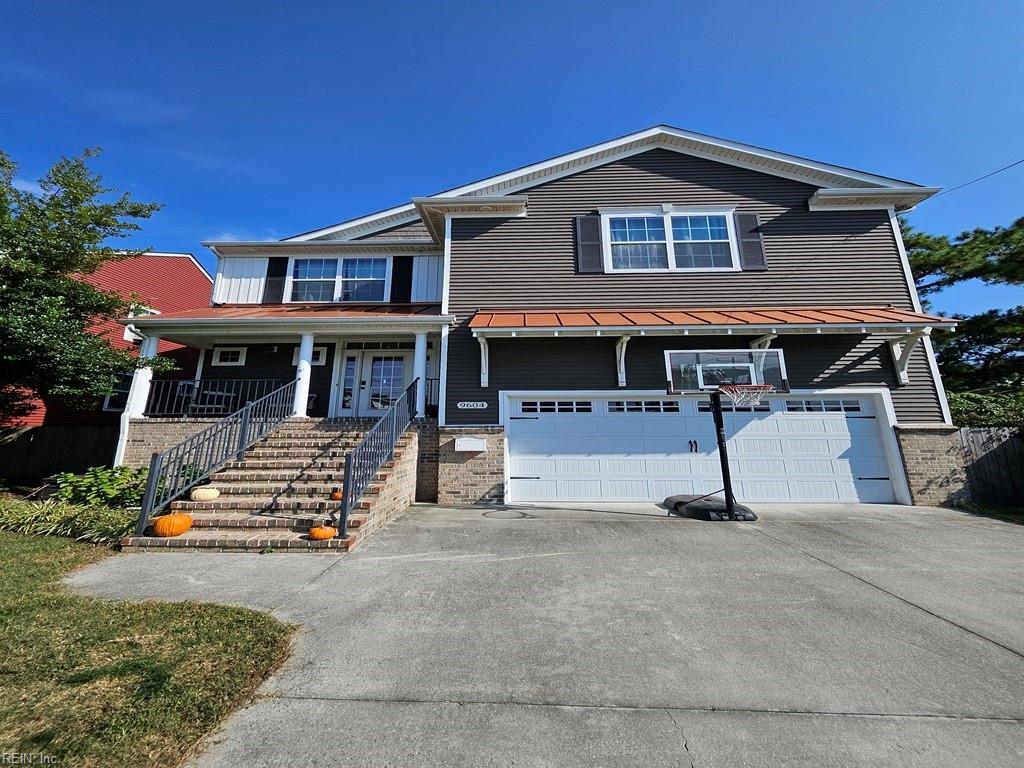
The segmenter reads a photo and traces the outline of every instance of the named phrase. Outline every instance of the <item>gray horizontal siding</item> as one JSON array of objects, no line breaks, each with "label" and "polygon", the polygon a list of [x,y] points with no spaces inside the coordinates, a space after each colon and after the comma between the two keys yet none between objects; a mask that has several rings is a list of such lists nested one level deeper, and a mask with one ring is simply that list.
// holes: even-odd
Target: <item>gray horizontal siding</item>
[{"label": "gray horizontal siding", "polygon": [[[228,380],[245,379],[279,379],[282,385],[296,377],[296,367],[292,365],[293,351],[299,344],[252,344],[239,346],[247,346],[246,364],[242,366],[215,366],[209,365],[212,353],[207,351],[207,363],[201,376],[205,380],[224,379]],[[334,343],[322,344],[315,342],[313,346],[326,346],[327,359],[325,365],[311,367],[310,393],[317,395],[315,406],[309,413],[310,416],[325,417],[328,412],[334,349]],[[276,345],[277,352],[272,351]]]},{"label": "gray horizontal siding", "polygon": [[[453,424],[491,424],[498,420],[498,393],[502,390],[618,390],[613,338],[562,338],[538,339],[491,339],[489,389],[479,388],[479,354],[471,362],[467,356],[449,357],[447,422]],[[773,346],[784,351],[791,388],[890,387],[899,422],[942,421],[925,356],[919,349],[911,362],[911,384],[899,387],[888,347],[882,339],[854,335],[780,337]],[[627,389],[665,390],[666,384],[664,357],[665,349],[746,348],[753,337],[635,337],[629,342],[626,355]],[[455,405],[459,400],[488,401],[489,407],[484,411],[459,411]],[[476,342],[471,340],[474,350],[479,350]]]},{"label": "gray horizontal siding", "polygon": [[[913,306],[888,216],[884,211],[809,212],[805,203],[816,188],[801,183],[658,149],[529,188],[528,216],[520,219],[455,219],[452,228],[450,308],[458,323],[449,339],[449,423],[494,423],[497,409],[482,412],[456,411],[454,401],[484,399],[479,392],[479,347],[464,325],[477,309],[526,308],[672,307],[843,304]],[[768,268],[765,272],[627,274],[575,274],[573,217],[601,208],[656,206],[665,203],[684,205],[726,205],[759,214]],[[782,345],[794,345],[790,365],[819,377],[814,386],[840,386],[872,383],[895,386],[895,376],[887,348],[877,340],[863,340],[847,350],[848,336],[834,342],[787,340]],[[585,350],[612,342],[563,340],[551,360],[522,358],[515,387],[524,389],[523,378],[537,388],[550,388],[587,364]],[[919,350],[911,361],[912,384],[894,390],[893,397],[899,420],[924,422],[942,420],[935,389],[924,354]],[[615,388],[613,355],[599,355],[588,371],[588,383],[575,386]],[[712,348],[730,346],[722,337],[703,337],[696,345]],[[492,352],[492,384],[500,384],[500,354]],[[664,387],[661,359],[653,366],[654,388]],[[634,358],[642,344],[634,339],[627,354]],[[642,381],[646,374],[638,370],[631,381]]]},{"label": "gray horizontal siding", "polygon": [[[889,304],[910,308],[912,304],[886,211],[809,212],[806,203],[815,187],[664,150],[655,150],[528,189],[528,216],[520,219],[455,219],[452,225],[451,303],[456,311],[498,307],[677,306],[802,303]],[[678,274],[574,274],[573,217],[604,207],[653,206],[663,203],[730,206],[759,214],[768,268],[766,272]]]},{"label": "gray horizontal siding", "polygon": [[387,239],[394,240],[430,240],[432,239],[421,219],[415,221],[355,239],[364,240]]}]

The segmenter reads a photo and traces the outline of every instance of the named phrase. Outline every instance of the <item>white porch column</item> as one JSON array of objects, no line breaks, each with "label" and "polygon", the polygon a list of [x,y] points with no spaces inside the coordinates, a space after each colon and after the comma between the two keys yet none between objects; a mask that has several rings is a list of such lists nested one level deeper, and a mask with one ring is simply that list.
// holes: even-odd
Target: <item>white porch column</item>
[{"label": "white porch column", "polygon": [[[131,419],[142,417],[149,397],[153,373],[150,367],[136,369],[133,375],[124,410],[120,419],[120,427],[118,440],[115,451],[114,466],[124,465],[128,432]],[[141,343],[139,353],[140,357],[152,357],[156,356],[160,339],[158,336],[144,336]]]},{"label": "white porch column", "polygon": [[307,416],[307,408],[310,384],[314,337],[313,334],[303,334],[301,337],[296,374],[296,382],[293,409],[293,416],[303,418]]},{"label": "white porch column", "polygon": [[[137,418],[142,416],[149,396],[153,372],[150,367],[136,369],[132,379],[124,413],[130,418]],[[160,339],[158,336],[145,336],[141,343],[139,353],[140,357],[152,357],[156,356]]]},{"label": "white porch column", "polygon": [[413,379],[419,379],[416,397],[416,417],[425,417],[427,377],[427,333],[417,333],[415,337],[413,369]]}]

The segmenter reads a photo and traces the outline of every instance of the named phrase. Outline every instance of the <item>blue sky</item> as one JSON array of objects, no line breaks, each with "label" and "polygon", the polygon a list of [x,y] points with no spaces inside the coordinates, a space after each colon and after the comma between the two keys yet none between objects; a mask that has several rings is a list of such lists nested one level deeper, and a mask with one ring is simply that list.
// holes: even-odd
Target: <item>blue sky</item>
[{"label": "blue sky", "polygon": [[[111,185],[166,205],[131,244],[194,252],[211,263],[198,241],[210,238],[279,239],[655,124],[664,123],[927,184],[950,187],[1024,157],[1024,57],[1021,52],[1024,6],[1021,2],[786,2],[386,3],[29,3],[0,0],[6,33],[0,52],[0,145],[21,164],[19,177],[34,180],[60,155],[99,145],[106,153],[95,165]],[[927,203],[909,217],[918,228],[943,233],[1010,222],[1024,213],[1024,165]],[[934,300],[939,310],[969,312],[1024,303],[1023,289],[963,285]]]}]

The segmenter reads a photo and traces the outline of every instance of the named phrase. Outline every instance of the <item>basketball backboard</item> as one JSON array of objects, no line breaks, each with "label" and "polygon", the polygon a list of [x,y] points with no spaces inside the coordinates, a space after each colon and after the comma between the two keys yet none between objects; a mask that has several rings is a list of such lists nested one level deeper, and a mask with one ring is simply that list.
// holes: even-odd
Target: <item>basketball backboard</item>
[{"label": "basketball backboard", "polygon": [[732,349],[728,350],[669,350],[665,352],[665,360],[669,394],[678,394],[692,392],[708,392],[726,384],[769,384],[774,386],[776,391],[785,392],[789,391],[783,354],[781,350]]}]

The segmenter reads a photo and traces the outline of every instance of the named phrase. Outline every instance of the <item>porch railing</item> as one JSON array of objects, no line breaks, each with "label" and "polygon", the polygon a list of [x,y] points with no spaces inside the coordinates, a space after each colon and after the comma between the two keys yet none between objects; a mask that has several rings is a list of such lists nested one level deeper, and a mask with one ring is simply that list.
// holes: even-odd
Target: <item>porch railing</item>
[{"label": "porch railing", "polygon": [[342,500],[340,506],[336,528],[338,537],[345,537],[349,517],[354,505],[363,494],[383,464],[393,458],[398,440],[408,427],[415,415],[417,391],[422,382],[416,378],[391,405],[388,410],[366,434],[358,446],[346,454]]},{"label": "porch railing", "polygon": [[292,415],[296,382],[292,381],[255,400],[191,437],[163,451],[152,455],[141,509],[136,528],[136,536],[142,536],[152,515],[203,480],[231,459],[241,460],[246,450],[273,430]]},{"label": "porch railing", "polygon": [[225,416],[239,410],[245,403],[257,400],[277,389],[284,383],[282,379],[213,379],[187,380],[153,380],[144,413],[148,417],[180,417]]}]

